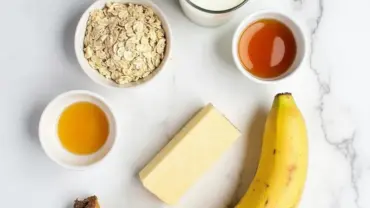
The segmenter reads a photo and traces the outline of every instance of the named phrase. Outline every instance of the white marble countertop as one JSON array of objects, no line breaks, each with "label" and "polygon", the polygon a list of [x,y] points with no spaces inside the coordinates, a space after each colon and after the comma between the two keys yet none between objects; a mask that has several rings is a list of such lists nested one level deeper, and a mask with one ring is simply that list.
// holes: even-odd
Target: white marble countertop
[{"label": "white marble countertop", "polygon": [[[150,83],[136,89],[112,90],[101,87],[91,81],[79,68],[73,50],[73,35],[79,16],[93,0],[34,0],[3,1],[0,22],[3,28],[0,36],[2,41],[0,55],[1,65],[0,92],[2,96],[0,124],[0,204],[4,207],[70,208],[75,197],[98,194],[103,208],[168,208],[142,187],[137,178],[137,173],[168,141],[193,113],[205,104],[212,101],[244,134],[222,158],[213,169],[192,188],[176,208],[224,208],[232,206],[246,189],[255,171],[259,156],[261,135],[266,113],[269,109],[275,92],[292,91],[308,123],[310,149],[308,178],[300,208],[370,208],[370,153],[368,149],[370,145],[370,98],[365,91],[370,88],[369,76],[370,20],[370,0],[254,0],[244,6],[232,22],[219,28],[209,29],[194,25],[184,17],[176,0],[155,0],[169,17],[174,39],[172,58],[164,71]],[[39,143],[37,132],[39,117],[46,104],[58,94],[73,89],[85,89],[97,92],[109,100],[118,113],[123,133],[113,154],[98,168],[80,172],[66,170],[53,163],[44,153]],[[311,52],[305,63],[296,75],[285,82],[275,85],[262,85],[253,83],[241,75],[232,62],[230,52],[231,36],[237,24],[251,12],[267,8],[285,12],[293,16],[302,23],[310,40]]]}]

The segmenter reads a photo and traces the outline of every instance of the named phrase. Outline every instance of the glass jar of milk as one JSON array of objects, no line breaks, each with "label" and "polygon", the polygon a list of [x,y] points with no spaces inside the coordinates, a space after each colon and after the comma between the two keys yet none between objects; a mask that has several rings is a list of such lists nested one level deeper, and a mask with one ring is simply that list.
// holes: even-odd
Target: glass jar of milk
[{"label": "glass jar of milk", "polygon": [[221,25],[227,22],[232,16],[235,11],[247,2],[247,0],[179,0],[182,8],[185,14],[189,19],[195,23],[203,26],[212,27]]}]

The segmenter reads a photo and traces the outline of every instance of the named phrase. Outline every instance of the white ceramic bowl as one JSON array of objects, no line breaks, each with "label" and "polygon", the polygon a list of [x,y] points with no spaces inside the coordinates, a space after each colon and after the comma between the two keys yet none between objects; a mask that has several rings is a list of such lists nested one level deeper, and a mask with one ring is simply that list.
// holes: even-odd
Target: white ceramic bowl
[{"label": "white ceramic bowl", "polygon": [[[298,70],[306,55],[306,38],[300,25],[295,21],[291,18],[284,14],[279,12],[262,10],[254,13],[250,15],[240,23],[234,34],[232,45],[232,52],[234,61],[237,67],[242,73],[244,75],[250,79],[258,83],[262,83],[266,84],[271,83],[275,83],[289,77]],[[297,48],[297,53],[295,59],[289,69],[283,74],[277,77],[271,78],[263,78],[257,77],[252,74],[246,70],[240,60],[238,53],[238,46],[240,38],[245,29],[253,23],[261,19],[275,19],[285,24],[292,32],[294,36],[296,42]]]},{"label": "white ceramic bowl", "polygon": [[[81,170],[96,164],[102,160],[112,150],[118,135],[117,122],[111,108],[102,97],[94,93],[87,91],[69,91],[58,96],[49,103],[42,114],[39,125],[39,138],[46,155],[58,164],[66,168],[71,169]],[[83,102],[83,101],[92,103],[100,107],[106,114],[109,124],[109,135],[107,140],[103,146],[95,153],[88,155],[76,155],[68,151],[63,147],[57,134],[57,127],[60,116],[64,109],[75,102]]]},{"label": "white ceramic bowl", "polygon": [[[171,41],[172,33],[167,19],[162,11],[155,4],[150,1],[144,0],[98,0],[91,5],[83,14],[77,26],[75,36],[75,44],[74,42],[76,56],[79,63],[84,72],[95,82],[102,85],[106,87],[120,88],[124,88],[133,87],[145,83],[150,80],[161,71],[164,67],[169,58],[171,50]],[[98,9],[102,9],[107,2],[112,2],[131,3],[144,5],[152,8],[155,13],[161,19],[163,27],[165,32],[166,40],[166,48],[164,58],[158,68],[146,77],[135,82],[120,85],[111,80],[107,79],[98,73],[98,71],[92,68],[84,56],[83,45],[87,24],[88,19],[91,11]]]}]

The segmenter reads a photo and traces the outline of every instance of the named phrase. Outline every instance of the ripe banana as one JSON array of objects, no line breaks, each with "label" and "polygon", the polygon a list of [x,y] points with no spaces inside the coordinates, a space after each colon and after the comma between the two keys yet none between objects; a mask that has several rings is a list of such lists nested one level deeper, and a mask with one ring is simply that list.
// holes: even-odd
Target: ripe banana
[{"label": "ripe banana", "polygon": [[266,122],[263,139],[261,156],[256,175],[251,184],[247,192],[235,208],[297,208],[299,203],[306,179],[308,162],[308,145],[306,128],[304,120],[300,111],[297,107],[291,93],[277,94]]}]

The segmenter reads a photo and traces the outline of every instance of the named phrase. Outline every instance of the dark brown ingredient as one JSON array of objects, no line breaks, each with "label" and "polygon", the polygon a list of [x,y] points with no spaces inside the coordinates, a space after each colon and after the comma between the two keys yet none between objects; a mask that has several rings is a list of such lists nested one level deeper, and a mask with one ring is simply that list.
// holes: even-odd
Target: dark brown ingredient
[{"label": "dark brown ingredient", "polygon": [[76,199],[74,204],[74,208],[100,208],[97,197],[95,196],[91,196],[87,198],[80,201],[81,200]]}]

